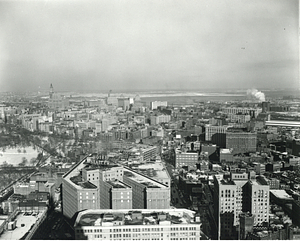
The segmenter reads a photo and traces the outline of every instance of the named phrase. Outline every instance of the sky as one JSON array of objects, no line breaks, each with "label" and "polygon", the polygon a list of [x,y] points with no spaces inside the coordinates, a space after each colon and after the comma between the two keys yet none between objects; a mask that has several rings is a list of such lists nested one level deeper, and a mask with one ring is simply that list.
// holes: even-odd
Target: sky
[{"label": "sky", "polygon": [[299,11],[298,0],[187,0],[146,0],[37,0],[33,1],[9,0],[0,0],[0,91],[29,91],[48,90],[52,82],[55,91],[69,91],[140,90],[229,89],[248,88],[266,89],[277,88],[299,88]]}]

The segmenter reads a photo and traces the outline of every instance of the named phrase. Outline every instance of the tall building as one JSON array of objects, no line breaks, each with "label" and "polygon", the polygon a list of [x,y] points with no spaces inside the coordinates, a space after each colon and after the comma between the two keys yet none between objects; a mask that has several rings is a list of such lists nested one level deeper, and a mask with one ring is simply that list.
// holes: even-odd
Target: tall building
[{"label": "tall building", "polygon": [[51,83],[50,87],[49,98],[48,102],[48,106],[49,108],[54,110],[58,109],[60,110],[64,109],[69,106],[69,100],[65,98],[57,93],[55,93],[53,89],[53,85]]},{"label": "tall building", "polygon": [[170,187],[155,180],[147,177],[128,168],[124,166],[124,182],[132,188],[132,198],[133,196],[132,204],[133,209],[166,209],[170,208]]},{"label": "tall building", "polygon": [[121,166],[109,164],[104,160],[95,155],[88,155],[70,169],[63,177],[62,186],[62,202],[63,214],[67,217],[71,219],[76,212],[86,209],[126,209],[130,208],[137,209],[151,208],[160,209],[170,208],[170,187],[155,180],[147,177],[129,168]]},{"label": "tall building", "polygon": [[240,215],[244,212],[248,212],[254,216],[254,225],[269,221],[269,186],[260,182],[247,173],[231,173],[230,178],[225,178],[221,175],[215,175],[214,180],[214,205],[215,219],[217,223],[218,235],[218,239],[237,239],[238,231],[238,226],[240,222]]},{"label": "tall building", "polygon": [[79,212],[74,225],[76,240],[200,240],[201,236],[200,231],[201,226],[200,217],[195,216],[195,212],[187,209],[164,209],[160,210],[152,209],[143,209],[133,210],[127,209],[119,210],[100,209],[96,210],[87,210]]}]

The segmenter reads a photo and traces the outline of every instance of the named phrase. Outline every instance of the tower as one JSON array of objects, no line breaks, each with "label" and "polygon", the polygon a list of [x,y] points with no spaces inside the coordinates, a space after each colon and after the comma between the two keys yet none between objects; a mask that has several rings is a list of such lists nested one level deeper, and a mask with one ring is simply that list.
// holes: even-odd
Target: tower
[{"label": "tower", "polygon": [[54,91],[53,90],[53,86],[51,82],[50,87],[50,92],[49,93],[50,99],[52,99]]}]

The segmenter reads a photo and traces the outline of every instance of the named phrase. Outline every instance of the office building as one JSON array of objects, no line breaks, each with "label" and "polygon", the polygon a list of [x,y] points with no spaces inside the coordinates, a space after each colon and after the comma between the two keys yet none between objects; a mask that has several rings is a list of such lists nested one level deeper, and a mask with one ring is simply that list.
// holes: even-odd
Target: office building
[{"label": "office building", "polygon": [[246,132],[229,132],[229,130],[226,134],[226,148],[228,149],[232,149],[232,150],[234,154],[238,153],[255,152],[256,152],[257,142],[257,135],[256,133]]},{"label": "office building", "polygon": [[160,210],[152,209],[144,209],[132,210],[128,209],[116,210],[87,210],[79,212],[74,224],[75,236],[75,240],[200,240],[201,236],[200,231],[201,224],[200,217],[195,216],[195,212],[187,209],[164,209]]},{"label": "office building", "polygon": [[214,180],[214,203],[215,219],[217,223],[218,239],[237,239],[238,231],[238,226],[240,222],[240,215],[244,212],[248,212],[254,216],[254,225],[269,221],[269,186],[261,183],[248,173],[235,173],[231,172],[230,178],[224,178],[223,175],[215,175]]},{"label": "office building", "polygon": [[251,108],[235,107],[226,107],[222,109],[222,112],[229,115],[234,114],[247,114],[254,118],[255,118],[259,115],[258,114],[262,112],[262,108]]},{"label": "office building", "polygon": [[208,141],[212,141],[212,137],[216,134],[224,134],[224,136],[227,130],[230,126],[225,125],[223,126],[219,126],[205,125],[205,140]]},{"label": "office building", "polygon": [[198,161],[199,157],[199,156],[198,152],[184,152],[177,150],[176,149],[175,156],[175,166],[176,168],[184,166],[195,166]]},{"label": "office building", "polygon": [[151,116],[150,119],[150,124],[152,125],[156,125],[162,123],[167,123],[171,120],[171,116],[169,115],[159,115],[157,116]]}]

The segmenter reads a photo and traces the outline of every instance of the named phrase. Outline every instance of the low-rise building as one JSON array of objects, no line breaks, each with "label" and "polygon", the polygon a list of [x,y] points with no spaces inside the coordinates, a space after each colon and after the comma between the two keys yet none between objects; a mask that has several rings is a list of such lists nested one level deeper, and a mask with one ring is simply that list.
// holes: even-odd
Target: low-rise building
[{"label": "low-rise building", "polygon": [[152,209],[140,209],[136,210],[125,209],[121,210],[86,210],[79,213],[74,224],[75,236],[75,240],[96,240],[172,240],[185,240],[200,240],[201,235],[200,230],[201,225],[200,218],[196,216],[194,211],[183,209],[164,209],[160,210]]}]

